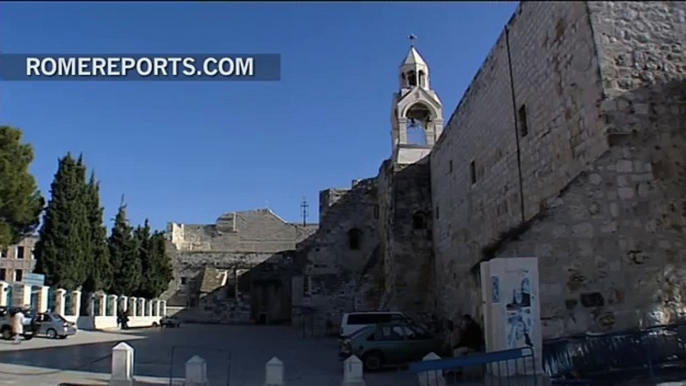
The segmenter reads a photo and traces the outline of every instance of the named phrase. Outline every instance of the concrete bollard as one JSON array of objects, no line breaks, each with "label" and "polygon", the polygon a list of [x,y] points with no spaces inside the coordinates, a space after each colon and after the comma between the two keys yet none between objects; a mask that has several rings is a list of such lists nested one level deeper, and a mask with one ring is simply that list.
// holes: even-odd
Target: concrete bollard
[{"label": "concrete bollard", "polygon": [[[421,386],[445,386],[446,382],[445,377],[442,370],[431,370],[433,371],[422,372],[418,374],[419,382]],[[432,352],[423,357],[423,361],[441,360],[441,357],[436,354]]]},{"label": "concrete bollard", "polygon": [[265,386],[284,386],[284,366],[283,362],[276,357],[274,357],[268,361],[265,366]]},{"label": "concrete bollard", "polygon": [[134,349],[123,341],[112,348],[112,367],[111,378],[108,386],[133,386],[133,377]]},{"label": "concrete bollard", "polygon": [[186,362],[186,366],[185,381],[184,386],[208,386],[209,384],[207,378],[207,368],[206,361],[202,358],[198,356],[194,356]]},{"label": "concrete bollard", "polygon": [[361,360],[356,356],[354,355],[345,360],[344,365],[344,370],[343,381],[342,386],[365,386],[365,383],[363,375],[363,365]]}]

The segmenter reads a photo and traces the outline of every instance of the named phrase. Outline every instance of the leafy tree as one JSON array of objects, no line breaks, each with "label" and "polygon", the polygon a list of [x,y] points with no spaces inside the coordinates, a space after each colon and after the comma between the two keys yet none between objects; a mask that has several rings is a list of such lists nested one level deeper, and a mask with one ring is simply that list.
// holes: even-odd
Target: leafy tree
[{"label": "leafy tree", "polygon": [[88,249],[87,239],[89,227],[88,217],[84,203],[85,195],[85,168],[82,157],[75,161],[69,152],[65,157],[59,160],[58,169],[51,187],[51,198],[48,204],[39,234],[39,240],[34,248],[37,261],[35,271],[46,275],[46,284],[60,287],[70,290],[75,290],[83,284],[87,275]]},{"label": "leafy tree", "polygon": [[8,126],[0,126],[0,248],[4,248],[19,241],[24,237],[34,232],[39,225],[40,215],[45,202],[38,189],[34,178],[29,171],[29,167],[35,157],[31,145],[21,143],[23,133],[19,130]]},{"label": "leafy tree", "polygon": [[89,292],[110,289],[112,282],[112,267],[110,261],[107,234],[107,230],[103,221],[104,210],[100,202],[99,182],[96,181],[94,173],[92,173],[89,181],[86,186],[85,203],[89,226],[87,238],[88,243],[88,262],[87,277],[83,287],[84,291]]},{"label": "leafy tree", "polygon": [[108,240],[108,244],[113,272],[113,279],[111,288],[111,292],[118,295],[131,295],[140,288],[141,272],[140,259],[137,252],[138,244],[133,234],[133,229],[129,224],[126,213],[126,205],[122,202],[115,218],[115,222]]}]

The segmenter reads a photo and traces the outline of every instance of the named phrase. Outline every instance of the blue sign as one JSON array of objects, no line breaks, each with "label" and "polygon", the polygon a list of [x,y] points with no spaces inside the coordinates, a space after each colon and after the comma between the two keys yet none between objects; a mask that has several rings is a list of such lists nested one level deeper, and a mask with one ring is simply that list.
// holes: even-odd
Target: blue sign
[{"label": "blue sign", "polygon": [[23,281],[25,285],[36,286],[43,286],[45,281],[45,276],[42,274],[29,273],[27,274],[26,274]]}]

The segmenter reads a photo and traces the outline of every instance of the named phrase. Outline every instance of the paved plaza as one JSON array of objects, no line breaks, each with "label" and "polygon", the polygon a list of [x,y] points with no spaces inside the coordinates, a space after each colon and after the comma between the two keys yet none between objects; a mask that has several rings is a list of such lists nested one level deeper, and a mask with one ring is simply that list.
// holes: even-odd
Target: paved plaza
[{"label": "paved plaza", "polygon": [[[342,379],[342,364],[337,358],[337,340],[328,338],[302,338],[299,331],[289,326],[245,326],[185,325],[178,329],[151,329],[110,332],[80,331],[77,335],[64,340],[51,340],[44,338],[35,338],[18,346],[6,341],[0,341],[0,386],[36,386],[79,385],[87,386],[106,385],[111,367],[111,347],[124,340],[135,349],[134,360],[134,372],[143,385],[168,384],[170,378],[183,378],[185,361],[196,355],[206,359],[211,386],[263,386],[265,363],[275,355],[285,363],[286,384],[290,386],[340,386]],[[417,384],[416,378],[406,373],[391,371],[365,375],[368,386],[413,386]]]}]

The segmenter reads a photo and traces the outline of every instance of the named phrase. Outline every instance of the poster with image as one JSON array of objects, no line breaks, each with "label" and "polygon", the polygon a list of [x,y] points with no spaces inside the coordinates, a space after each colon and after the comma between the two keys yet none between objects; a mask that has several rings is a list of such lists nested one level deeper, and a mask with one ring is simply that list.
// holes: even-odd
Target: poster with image
[{"label": "poster with image", "polygon": [[510,297],[506,306],[508,311],[521,309],[522,308],[527,308],[531,306],[531,282],[528,270],[523,270],[518,272],[518,277],[513,288],[512,288]]},{"label": "poster with image", "polygon": [[533,323],[532,322],[532,317],[530,308],[521,308],[513,311],[508,311],[507,318],[507,345],[508,349],[512,349],[526,347],[534,347],[531,339]]},{"label": "poster with image", "polygon": [[498,276],[493,276],[491,277],[492,287],[492,304],[496,304],[500,303],[501,296],[500,295],[500,280]]}]

